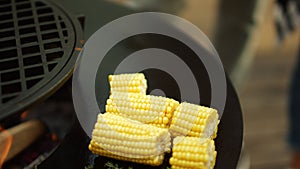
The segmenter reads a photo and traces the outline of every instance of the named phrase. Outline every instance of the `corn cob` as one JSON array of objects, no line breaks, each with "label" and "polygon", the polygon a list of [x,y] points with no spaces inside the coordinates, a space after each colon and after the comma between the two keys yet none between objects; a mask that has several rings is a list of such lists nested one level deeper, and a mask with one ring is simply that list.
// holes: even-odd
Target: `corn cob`
[{"label": "corn cob", "polygon": [[208,138],[212,138],[216,137],[217,128],[218,122],[218,115],[217,110],[210,108],[189,103],[183,102],[177,108],[174,113],[171,123],[170,127],[170,131],[173,137],[180,136],[188,136],[197,137]]},{"label": "corn cob", "polygon": [[140,73],[135,73],[133,74],[127,74],[113,75],[109,75],[108,78],[110,85],[110,89],[111,93],[116,92],[131,92],[135,93],[146,94],[147,86],[147,82],[145,78],[144,74]]},{"label": "corn cob", "polygon": [[93,153],[121,160],[128,161],[156,166],[161,164],[163,161],[165,152],[170,152],[171,141],[170,134],[167,129],[163,129],[148,125],[110,113],[106,113],[104,114],[99,114],[95,127],[92,134],[92,139],[90,143],[89,148]]},{"label": "corn cob", "polygon": [[112,113],[118,114],[125,117],[142,122],[142,123],[149,124],[162,128],[168,128],[171,121],[171,119],[176,108],[180,103],[175,100],[159,96],[144,95],[140,94],[133,93],[113,92],[107,101],[106,107],[106,111]]},{"label": "corn cob", "polygon": [[187,137],[179,136],[174,139],[173,147],[172,152],[172,156],[169,161],[172,167],[172,169],[213,169],[214,166],[217,153],[215,149],[214,141],[209,139],[203,139],[196,137]]}]

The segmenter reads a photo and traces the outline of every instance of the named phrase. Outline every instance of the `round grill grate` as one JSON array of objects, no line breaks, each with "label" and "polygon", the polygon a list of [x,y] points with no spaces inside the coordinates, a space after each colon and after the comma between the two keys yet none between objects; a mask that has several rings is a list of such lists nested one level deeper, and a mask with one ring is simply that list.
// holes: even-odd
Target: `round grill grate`
[{"label": "round grill grate", "polygon": [[68,15],[60,8],[49,2],[41,0],[0,0],[0,119],[12,113],[21,111],[36,101],[50,94],[53,90],[58,88],[71,74],[78,52],[74,49],[81,46],[80,41],[82,37],[82,31],[77,20],[72,18]]}]

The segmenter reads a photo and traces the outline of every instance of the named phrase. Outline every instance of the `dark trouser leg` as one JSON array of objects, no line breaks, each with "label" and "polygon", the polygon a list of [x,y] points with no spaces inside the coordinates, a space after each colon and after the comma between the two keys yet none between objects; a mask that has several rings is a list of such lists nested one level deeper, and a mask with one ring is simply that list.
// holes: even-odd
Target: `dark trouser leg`
[{"label": "dark trouser leg", "polygon": [[298,59],[295,70],[293,75],[292,80],[290,91],[289,119],[289,128],[289,143],[291,147],[294,151],[296,151],[300,152],[300,51],[298,54]]}]

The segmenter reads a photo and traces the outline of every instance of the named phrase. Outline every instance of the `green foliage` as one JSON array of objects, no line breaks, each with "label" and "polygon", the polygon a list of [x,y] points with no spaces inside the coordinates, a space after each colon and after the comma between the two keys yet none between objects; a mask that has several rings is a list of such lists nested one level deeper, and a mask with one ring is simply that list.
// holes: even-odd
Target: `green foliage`
[{"label": "green foliage", "polygon": [[93,165],[92,165],[85,166],[85,169],[93,169],[94,168]]},{"label": "green foliage", "polygon": [[109,169],[123,169],[123,168],[118,166],[118,164],[113,164],[112,162],[108,162],[105,164],[105,168],[106,167]]}]

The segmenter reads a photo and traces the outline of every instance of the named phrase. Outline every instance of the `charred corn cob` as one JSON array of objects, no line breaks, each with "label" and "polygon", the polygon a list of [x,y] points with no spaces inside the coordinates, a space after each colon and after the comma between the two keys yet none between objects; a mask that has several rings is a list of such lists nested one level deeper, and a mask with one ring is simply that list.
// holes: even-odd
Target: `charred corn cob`
[{"label": "charred corn cob", "polygon": [[147,86],[147,82],[145,78],[144,74],[140,73],[135,73],[133,74],[127,74],[113,75],[109,75],[108,78],[110,85],[110,89],[111,93],[116,92],[130,92],[137,93],[146,94]]},{"label": "charred corn cob", "polygon": [[149,124],[156,126],[156,127],[165,128],[169,127],[173,113],[180,102],[175,101],[175,100],[159,96],[144,95],[140,94],[132,93],[117,92],[113,92],[107,101],[106,107],[106,111],[112,113],[118,114],[125,117],[142,122],[142,123]]},{"label": "charred corn cob", "polygon": [[171,122],[170,129],[172,136],[189,136],[207,138],[212,138],[216,137],[216,133],[218,122],[218,115],[217,110],[210,108],[184,102],[179,105],[175,111]]},{"label": "charred corn cob", "polygon": [[170,159],[170,163],[172,167],[172,169],[213,169],[214,166],[217,153],[215,149],[214,141],[209,139],[203,139],[196,137],[187,137],[179,136],[174,139],[173,147],[172,152],[172,156]]},{"label": "charred corn cob", "polygon": [[121,160],[128,161],[156,166],[161,164],[163,161],[165,152],[170,152],[171,141],[170,134],[167,129],[163,129],[148,125],[110,113],[106,113],[104,114],[99,114],[95,127],[92,134],[92,139],[90,143],[89,148],[93,153]]}]

